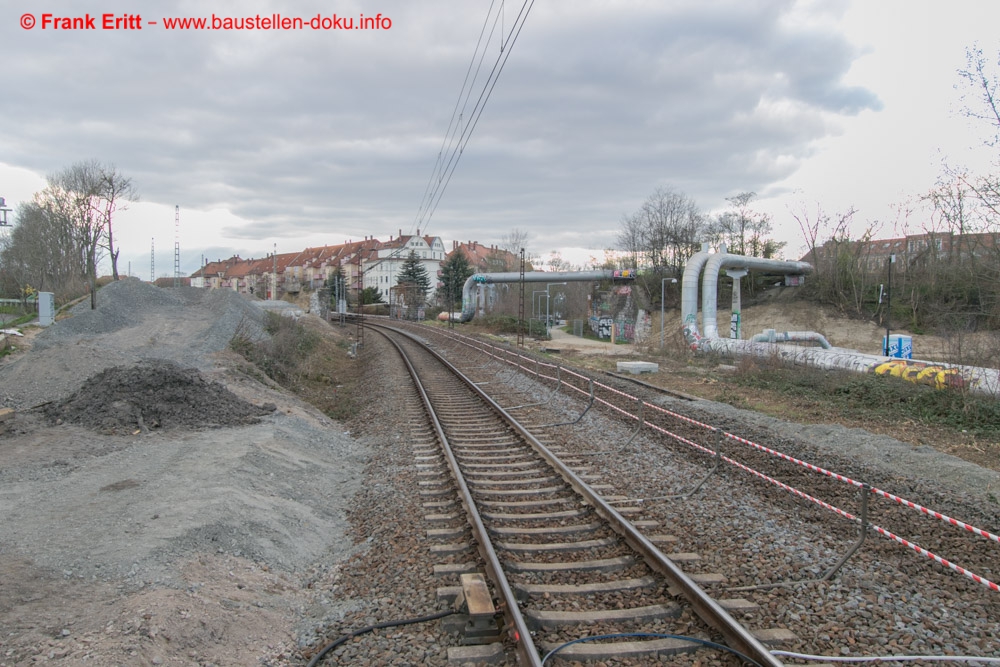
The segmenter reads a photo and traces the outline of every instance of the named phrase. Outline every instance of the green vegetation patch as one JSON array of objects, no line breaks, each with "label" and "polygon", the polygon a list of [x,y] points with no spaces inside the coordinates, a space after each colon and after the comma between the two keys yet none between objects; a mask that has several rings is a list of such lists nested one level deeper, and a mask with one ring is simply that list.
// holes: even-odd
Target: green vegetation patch
[{"label": "green vegetation patch", "polygon": [[938,390],[927,386],[919,385],[894,377],[858,374],[845,371],[827,371],[816,369],[794,369],[762,367],[751,362],[743,362],[736,373],[724,380],[740,386],[819,401],[841,414],[855,418],[884,419],[908,419],[922,423],[944,426],[994,438],[1000,436],[1000,402],[992,397],[949,389]]},{"label": "green vegetation patch", "polygon": [[[493,333],[500,334],[512,334],[516,335],[518,330],[518,318],[514,316],[501,314],[490,314],[485,316],[476,318],[472,321],[472,325],[486,329]],[[527,325],[525,334],[536,338],[544,338],[547,336],[545,323],[538,320],[530,320]]]},{"label": "green vegetation patch", "polygon": [[348,356],[350,344],[325,323],[316,322],[307,324],[269,312],[265,314],[264,331],[266,335],[254,335],[252,326],[240,325],[230,342],[230,347],[284,388],[289,390],[334,419],[345,420],[355,415],[358,408],[352,389],[358,378],[357,363]]}]

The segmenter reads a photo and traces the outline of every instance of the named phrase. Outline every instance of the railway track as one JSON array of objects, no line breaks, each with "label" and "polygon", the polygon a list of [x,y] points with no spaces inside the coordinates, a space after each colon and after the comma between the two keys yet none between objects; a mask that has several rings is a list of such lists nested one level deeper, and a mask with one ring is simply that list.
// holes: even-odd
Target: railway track
[{"label": "railway track", "polygon": [[[599,477],[590,476],[587,458],[571,455],[543,435],[559,424],[539,424],[529,431],[510,414],[518,409],[531,410],[530,403],[504,410],[476,383],[427,347],[418,337],[370,322],[368,326],[391,340],[409,368],[432,426],[414,445],[428,518],[434,525],[428,533],[442,541],[434,548],[443,554],[465,553],[474,545],[480,557],[478,564],[458,563],[443,568],[455,576],[465,575],[453,594],[464,600],[470,617],[464,629],[469,643],[488,642],[497,634],[492,603],[503,615],[504,639],[513,647],[522,665],[541,665],[545,661],[633,660],[632,664],[660,664],[660,657],[701,650],[729,651],[759,665],[781,665],[761,640],[778,636],[765,631],[751,632],[733,617],[751,611],[754,604],[739,598],[713,599],[701,586],[724,582],[722,574],[685,571],[698,563],[698,553],[665,554],[674,539],[655,521],[627,520],[643,511],[620,498],[603,496]],[[489,582],[487,590],[474,574],[481,567]]]},{"label": "railway track", "polygon": [[[974,581],[972,591],[983,592],[976,585],[996,592],[996,545],[1000,540],[995,533],[985,533],[877,487],[899,479],[870,480],[875,486],[795,458],[796,451],[778,451],[747,438],[746,425],[730,422],[705,423],[706,416],[661,408],[649,391],[631,392],[626,381],[611,382],[569,370],[561,374],[556,370],[557,387],[585,406],[575,421],[579,421],[595,404],[600,411],[632,429],[629,443],[638,436],[680,448],[700,459],[709,480],[721,467],[738,468],[763,496],[808,514],[826,525],[841,552],[855,553],[850,543],[861,535],[878,533],[916,552],[923,557],[968,577],[959,583],[963,590]],[[508,377],[531,376],[542,378],[546,372],[538,363],[509,350],[505,351],[477,343],[478,349],[499,358],[510,357],[504,365],[512,365],[515,372]],[[934,553],[953,554],[974,571],[994,576],[992,582],[941,560]],[[843,562],[834,557],[825,571],[828,579]],[[461,346],[454,338],[446,342],[454,355]],[[920,546],[907,542],[902,535],[919,536]],[[506,393],[518,395],[513,383],[509,383]],[[993,517],[976,517],[988,526]],[[884,543],[873,545],[879,552],[886,552]],[[648,385],[655,393],[673,395]],[[684,497],[698,487],[689,485]],[[973,532],[984,539],[968,539]],[[628,449],[619,446],[618,453]]]}]

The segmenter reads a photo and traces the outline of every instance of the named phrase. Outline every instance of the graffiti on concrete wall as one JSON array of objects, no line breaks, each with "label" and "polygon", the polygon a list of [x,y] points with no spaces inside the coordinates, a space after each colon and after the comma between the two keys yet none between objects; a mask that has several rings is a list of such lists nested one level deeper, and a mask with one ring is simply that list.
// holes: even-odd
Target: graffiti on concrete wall
[{"label": "graffiti on concrete wall", "polygon": [[596,332],[599,338],[610,338],[612,334],[612,329],[614,322],[613,318],[609,317],[601,317],[597,319],[597,327]]},{"label": "graffiti on concrete wall", "polygon": [[591,317],[589,321],[592,332],[602,339],[610,339],[613,333],[616,342],[623,343],[627,343],[634,342],[638,330],[635,320],[621,317],[616,319],[609,316],[603,316],[599,317]]},{"label": "graffiti on concrete wall", "polygon": [[648,337],[651,326],[651,315],[641,309],[636,310],[633,300],[631,286],[620,286],[608,292],[601,293],[600,298],[595,298],[592,303],[589,324],[591,331],[601,339],[609,340],[613,333],[616,343],[632,343]]},{"label": "graffiti on concrete wall", "polygon": [[686,341],[692,350],[696,350],[701,340],[701,337],[698,331],[696,318],[695,314],[691,313],[686,316],[683,325],[682,331]]}]

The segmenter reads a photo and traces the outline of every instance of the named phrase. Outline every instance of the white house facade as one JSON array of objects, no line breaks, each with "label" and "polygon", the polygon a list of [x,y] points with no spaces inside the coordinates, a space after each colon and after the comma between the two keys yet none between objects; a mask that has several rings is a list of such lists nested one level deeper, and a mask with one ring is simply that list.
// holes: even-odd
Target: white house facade
[{"label": "white house facade", "polygon": [[390,289],[396,286],[400,272],[412,251],[426,270],[430,283],[427,295],[429,299],[438,285],[438,273],[446,255],[444,243],[440,237],[418,236],[401,236],[380,245],[373,257],[363,261],[364,279],[364,287],[374,287],[379,291],[385,301],[389,301]]}]

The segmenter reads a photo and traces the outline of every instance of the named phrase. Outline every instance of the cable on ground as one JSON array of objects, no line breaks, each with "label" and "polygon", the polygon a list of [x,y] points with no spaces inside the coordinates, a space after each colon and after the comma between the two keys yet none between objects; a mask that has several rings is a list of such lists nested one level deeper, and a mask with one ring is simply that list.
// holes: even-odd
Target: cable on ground
[{"label": "cable on ground", "polygon": [[308,663],[307,667],[314,667],[320,663],[318,662],[334,649],[349,640],[357,636],[379,629],[394,627],[431,621],[446,617],[460,612],[453,610],[445,610],[432,614],[415,618],[392,621],[388,621],[364,627],[349,634],[342,636],[322,648]]},{"label": "cable on ground", "polygon": [[804,654],[772,649],[771,654],[780,657],[789,657],[804,660],[811,660],[827,662],[904,662],[917,661],[942,662],[980,662],[992,664],[1000,664],[1000,658],[995,658],[971,656],[935,656],[931,655],[869,656],[825,656]]}]

